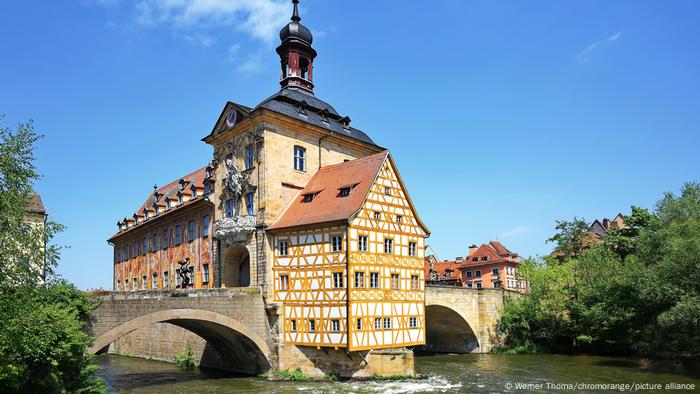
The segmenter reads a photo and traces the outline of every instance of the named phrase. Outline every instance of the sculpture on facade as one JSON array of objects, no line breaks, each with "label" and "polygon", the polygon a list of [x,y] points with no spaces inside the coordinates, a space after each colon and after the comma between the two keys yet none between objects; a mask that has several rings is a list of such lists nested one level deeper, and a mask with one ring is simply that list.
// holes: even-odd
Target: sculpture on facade
[{"label": "sculpture on facade", "polygon": [[[250,186],[247,176],[238,169],[234,162],[233,155],[229,155],[225,161],[227,173],[224,183],[227,192],[222,194],[222,202],[230,198],[233,202],[233,215],[230,217],[222,217],[216,220],[214,234],[216,238],[222,241],[225,246],[247,242],[247,236],[255,230],[255,217],[242,215],[240,211],[240,202],[244,191],[249,190]],[[229,147],[229,152],[235,152],[235,147],[232,143]]]},{"label": "sculpture on facade", "polygon": [[228,157],[226,161],[227,176],[225,182],[225,186],[231,195],[234,202],[234,215],[237,216],[240,214],[240,201],[242,196],[244,183],[247,181],[235,165],[232,157]]},{"label": "sculpture on facade", "polygon": [[179,260],[178,263],[180,266],[180,270],[179,274],[181,279],[181,288],[186,288],[188,287],[190,283],[189,272],[189,257],[188,257],[184,260]]}]

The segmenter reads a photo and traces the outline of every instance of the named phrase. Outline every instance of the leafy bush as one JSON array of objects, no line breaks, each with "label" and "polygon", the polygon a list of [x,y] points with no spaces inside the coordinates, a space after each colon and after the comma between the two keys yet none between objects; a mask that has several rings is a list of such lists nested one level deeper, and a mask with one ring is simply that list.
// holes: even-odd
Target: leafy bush
[{"label": "leafy bush", "polygon": [[292,371],[286,370],[275,371],[272,373],[273,377],[283,380],[294,381],[299,381],[303,382],[309,380],[309,376],[303,372],[300,368],[296,368],[296,369]]},{"label": "leafy bush", "polygon": [[192,368],[195,366],[196,362],[190,342],[187,342],[182,352],[178,353],[175,358],[175,363],[178,367],[186,369]]}]

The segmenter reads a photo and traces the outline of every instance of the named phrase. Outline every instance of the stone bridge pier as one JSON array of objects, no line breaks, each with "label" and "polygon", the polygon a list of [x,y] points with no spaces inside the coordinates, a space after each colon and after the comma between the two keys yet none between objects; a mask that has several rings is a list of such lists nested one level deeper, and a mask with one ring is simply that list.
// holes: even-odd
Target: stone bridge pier
[{"label": "stone bridge pier", "polygon": [[505,299],[509,297],[519,296],[519,293],[502,289],[472,289],[450,286],[426,286],[426,345],[420,349],[430,352],[468,353],[472,352],[483,353],[489,352],[492,347],[500,344],[502,340],[496,329],[500,319]]}]

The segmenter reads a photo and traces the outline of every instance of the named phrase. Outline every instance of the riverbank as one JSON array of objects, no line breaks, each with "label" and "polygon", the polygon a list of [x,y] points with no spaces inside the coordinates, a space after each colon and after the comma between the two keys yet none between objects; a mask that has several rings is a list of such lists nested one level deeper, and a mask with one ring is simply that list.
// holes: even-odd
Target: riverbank
[{"label": "riverbank", "polygon": [[[441,392],[445,393],[468,392],[520,392],[512,385],[510,389],[505,385],[526,384],[554,385],[571,384],[623,384],[646,383],[657,385],[678,384],[692,384],[696,388],[700,387],[700,369],[697,364],[691,365],[678,362],[660,363],[645,359],[618,357],[548,355],[544,354],[526,355],[473,354],[459,355],[437,354],[416,356],[416,370],[427,378],[421,380],[379,381],[272,382],[260,377],[239,375],[203,369],[181,370],[172,364],[161,362],[107,355],[97,357],[97,362],[102,368],[99,373],[107,382],[109,392],[151,393],[174,392],[192,393],[205,392],[290,393],[301,391],[316,393],[379,393],[388,394]],[[577,390],[578,392],[602,392],[599,390]]]}]

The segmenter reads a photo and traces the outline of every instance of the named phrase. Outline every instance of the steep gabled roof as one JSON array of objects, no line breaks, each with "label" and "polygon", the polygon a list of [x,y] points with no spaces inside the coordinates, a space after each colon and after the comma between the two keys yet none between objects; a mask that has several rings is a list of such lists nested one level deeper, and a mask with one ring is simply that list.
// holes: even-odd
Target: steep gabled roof
[{"label": "steep gabled roof", "polygon": [[[202,198],[192,198],[192,187],[199,189],[204,188],[204,184],[207,176],[207,167],[203,167],[193,172],[175,180],[164,186],[154,189],[149,196],[133,215],[124,219],[132,224],[127,229],[121,230],[108,239],[111,240],[134,229],[151,222],[156,217],[151,215],[149,218],[144,220],[146,210],[153,211],[154,203],[162,208],[168,207],[165,202],[167,199],[174,200],[178,200],[178,194],[180,191],[180,183],[183,183],[182,195],[190,196],[190,200],[181,205],[175,205],[168,209],[162,209],[159,217],[174,211],[180,211],[183,207],[188,206],[202,200]],[[137,225],[135,222],[135,217],[140,217],[141,221]],[[155,199],[156,194],[160,195],[160,200],[156,203]]]},{"label": "steep gabled roof", "polygon": [[[313,224],[347,220],[361,208],[370,189],[388,155],[388,150],[362,158],[320,168],[300,193],[295,197],[282,214],[269,228],[271,230]],[[342,187],[351,187],[350,195],[340,198],[339,193]],[[310,202],[304,202],[304,196],[312,195]]]}]

